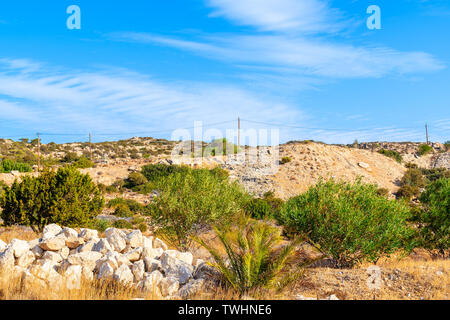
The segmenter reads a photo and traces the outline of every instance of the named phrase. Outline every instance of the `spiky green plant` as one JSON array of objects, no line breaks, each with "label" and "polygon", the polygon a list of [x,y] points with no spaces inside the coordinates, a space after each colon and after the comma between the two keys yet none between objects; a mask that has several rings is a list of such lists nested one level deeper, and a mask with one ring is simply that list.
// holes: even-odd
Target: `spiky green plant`
[{"label": "spiky green plant", "polygon": [[238,220],[236,224],[228,230],[222,231],[217,228],[214,229],[227,255],[223,257],[220,252],[209,245],[204,241],[195,237],[195,241],[209,251],[215,262],[210,264],[221,273],[226,283],[242,295],[252,290],[264,288],[281,290],[289,284],[303,275],[305,263],[301,264],[291,265],[295,252],[295,247],[304,239],[298,238],[284,246],[281,245],[283,240],[280,229],[270,225],[265,221],[257,221],[250,219],[247,215],[242,215]]}]

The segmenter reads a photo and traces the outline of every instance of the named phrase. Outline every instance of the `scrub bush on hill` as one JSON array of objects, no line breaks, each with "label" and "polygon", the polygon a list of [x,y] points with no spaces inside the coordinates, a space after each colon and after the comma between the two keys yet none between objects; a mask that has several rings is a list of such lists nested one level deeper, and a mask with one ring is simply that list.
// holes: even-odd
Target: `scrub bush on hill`
[{"label": "scrub bush on hill", "polygon": [[280,222],[294,232],[307,235],[313,243],[317,244],[321,251],[333,257],[337,267],[350,267],[362,261],[376,262],[382,255],[389,254],[401,248],[411,249],[413,232],[406,224],[410,214],[408,206],[402,202],[394,200],[389,200],[382,196],[377,195],[377,185],[364,184],[359,180],[353,184],[331,180],[326,182],[321,181],[304,193],[287,201],[281,210],[279,217]]},{"label": "scrub bush on hill", "polygon": [[422,205],[422,210],[416,211],[415,221],[419,223],[420,234],[421,238],[421,245],[429,250],[438,249],[443,256],[445,251],[450,248],[450,179],[443,178],[428,185],[420,197],[420,201]]},{"label": "scrub bush on hill", "polygon": [[104,205],[104,200],[100,192],[90,176],[81,174],[76,168],[70,167],[66,167],[53,171],[45,170],[37,177],[24,177],[20,183],[16,180],[11,187],[5,187],[3,196],[0,200],[0,204],[3,209],[1,216],[6,226],[17,224],[30,226],[35,230],[41,231],[47,224],[54,223],[61,225],[72,227],[79,227],[88,225],[101,212]]},{"label": "scrub bush on hill", "polygon": [[158,181],[157,188],[160,193],[149,206],[152,222],[159,230],[167,240],[181,249],[185,249],[191,242],[191,236],[196,235],[203,229],[210,225],[227,225],[242,209],[244,204],[248,201],[249,197],[237,183],[230,183],[227,179],[219,177],[205,169],[191,170],[173,173]]},{"label": "scrub bush on hill", "polygon": [[25,163],[17,162],[7,159],[6,159],[0,162],[0,173],[8,173],[12,171],[27,172],[31,172],[32,170],[31,166],[30,165]]},{"label": "scrub bush on hill", "polygon": [[381,149],[377,152],[379,153],[391,158],[392,158],[398,162],[398,163],[402,163],[402,157],[400,153],[392,150],[382,149]]}]

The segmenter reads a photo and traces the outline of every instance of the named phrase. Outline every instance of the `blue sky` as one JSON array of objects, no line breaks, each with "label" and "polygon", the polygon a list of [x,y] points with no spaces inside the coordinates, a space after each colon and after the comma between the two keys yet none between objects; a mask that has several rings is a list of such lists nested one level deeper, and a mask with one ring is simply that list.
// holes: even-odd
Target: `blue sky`
[{"label": "blue sky", "polygon": [[[424,123],[429,123],[431,140],[438,141],[450,140],[450,4],[445,0],[355,0],[351,1],[301,0],[140,0],[116,1],[85,0],[31,1],[16,0],[0,3],[0,137],[32,137],[38,132],[60,135],[43,135],[43,141],[85,141],[89,132],[99,141],[131,137],[136,135],[169,138],[174,129],[192,127],[195,120],[219,129],[235,128],[237,116],[241,116],[243,129],[280,129],[281,140],[312,139],[332,143],[350,143],[354,140],[424,141]],[[368,5],[378,5],[381,11],[382,30],[369,30],[366,25]],[[81,30],[68,30],[66,7],[75,4],[81,8]]]}]

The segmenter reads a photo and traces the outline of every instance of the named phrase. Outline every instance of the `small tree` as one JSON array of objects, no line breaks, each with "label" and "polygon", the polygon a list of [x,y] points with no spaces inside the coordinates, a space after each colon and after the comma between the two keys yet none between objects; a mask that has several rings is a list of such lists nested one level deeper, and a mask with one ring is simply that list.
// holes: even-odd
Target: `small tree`
[{"label": "small tree", "polygon": [[104,204],[104,200],[101,193],[93,182],[89,175],[84,175],[80,173],[73,167],[59,168],[58,171],[44,171],[37,177],[24,177],[20,183],[16,180],[11,187],[5,187],[4,194],[0,202],[3,209],[1,216],[6,225],[11,225],[18,224],[30,226],[35,230],[41,231],[48,223],[55,223],[72,227],[85,226],[95,218],[101,211]]},{"label": "small tree", "polygon": [[280,248],[283,239],[280,228],[271,226],[263,221],[254,221],[243,215],[237,219],[235,224],[229,229],[222,230],[214,228],[226,254],[224,257],[219,250],[214,248],[199,238],[194,238],[197,242],[209,251],[215,262],[211,264],[221,273],[227,284],[242,295],[252,290],[268,289],[273,288],[280,290],[304,274],[304,266],[313,261],[308,261],[300,264],[296,263],[294,268],[289,264],[293,262],[296,246],[302,242],[303,238],[298,238],[284,246]]},{"label": "small tree", "polygon": [[418,153],[421,157],[422,156],[426,155],[433,151],[433,149],[430,145],[426,144],[421,144],[418,148]]},{"label": "small tree", "polygon": [[450,179],[440,179],[427,186],[420,198],[423,208],[424,209],[418,211],[415,219],[419,224],[422,245],[429,250],[438,249],[443,256],[446,250],[450,247]]},{"label": "small tree", "polygon": [[377,185],[363,184],[360,180],[354,183],[337,182],[331,180],[326,182],[322,181],[310,188],[307,192],[287,201],[281,210],[279,220],[291,230],[309,236],[313,243],[318,245],[321,250],[333,257],[338,267],[351,267],[359,262],[366,261],[376,262],[382,255],[391,253],[400,248],[411,249],[413,230],[407,226],[406,222],[410,215],[408,206],[402,202],[394,200],[389,200],[382,196],[377,195]]},{"label": "small tree", "polygon": [[150,205],[152,222],[167,239],[181,249],[185,249],[191,242],[190,236],[198,234],[203,228],[209,225],[226,225],[241,211],[244,203],[248,200],[248,196],[237,183],[229,183],[228,179],[223,179],[213,174],[208,170],[202,169],[200,170],[192,170],[185,173],[178,172],[170,175],[160,180],[157,187],[159,194]]}]

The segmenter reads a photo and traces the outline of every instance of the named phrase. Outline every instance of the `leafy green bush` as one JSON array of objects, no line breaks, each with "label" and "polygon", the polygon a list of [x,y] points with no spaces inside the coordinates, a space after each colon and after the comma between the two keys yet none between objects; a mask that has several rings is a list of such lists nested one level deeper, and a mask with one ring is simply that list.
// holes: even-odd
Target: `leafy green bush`
[{"label": "leafy green bush", "polygon": [[132,211],[130,209],[127,205],[123,204],[119,204],[115,209],[114,211],[114,215],[120,217],[126,218],[128,217],[132,217],[133,215]]},{"label": "leafy green bush", "polygon": [[265,199],[255,198],[245,205],[245,212],[250,215],[251,215],[252,218],[259,219],[264,219],[269,218],[272,214],[272,207]]},{"label": "leafy green bush", "polygon": [[425,177],[423,175],[420,169],[408,169],[402,178],[400,182],[401,186],[406,186],[406,185],[414,187],[421,188],[425,187],[426,183]]},{"label": "leafy green bush", "polygon": [[421,144],[420,146],[419,144],[418,150],[418,154],[421,156],[423,156],[430,153],[433,149],[432,147],[427,144]]},{"label": "leafy green bush", "polygon": [[440,168],[426,169],[422,168],[420,169],[426,180],[428,184],[429,183],[436,181],[443,178],[450,178],[450,170],[444,168]]},{"label": "leafy green bush", "polygon": [[131,172],[125,182],[125,187],[131,189],[135,187],[143,185],[148,182],[147,178],[142,174],[138,172],[133,172],[132,174]]},{"label": "leafy green bush", "polygon": [[446,141],[445,143],[444,141],[444,146],[446,151],[449,151],[450,149],[450,141]]},{"label": "leafy green bush", "polygon": [[31,172],[32,170],[31,166],[25,163],[17,162],[7,159],[6,159],[0,162],[0,173],[8,173],[12,171],[27,172]]},{"label": "leafy green bush", "polygon": [[295,247],[303,240],[299,238],[286,245],[280,251],[279,247],[283,240],[280,228],[273,227],[262,221],[253,221],[247,218],[240,218],[235,226],[224,231],[218,228],[214,228],[226,254],[224,258],[219,250],[215,249],[204,241],[196,237],[197,242],[209,251],[215,262],[213,266],[220,272],[227,283],[242,296],[252,290],[257,290],[275,288],[280,290],[299,278],[304,274],[304,264],[297,264],[296,268],[291,268],[289,264],[294,259],[295,253]]},{"label": "leafy green bush", "polygon": [[114,228],[123,229],[133,229],[133,225],[128,221],[123,219],[121,219],[113,222],[113,226]]},{"label": "leafy green bush", "polygon": [[449,248],[450,242],[450,179],[440,179],[427,186],[420,198],[423,208],[415,217],[415,221],[419,222],[420,230],[420,234],[422,239],[421,243],[423,247],[430,249],[438,249],[443,256],[445,251]]},{"label": "leafy green bush", "polygon": [[5,193],[0,202],[3,209],[1,216],[6,225],[11,225],[18,224],[30,226],[36,230],[41,231],[47,224],[54,223],[66,226],[74,227],[85,226],[90,222],[101,212],[104,205],[104,200],[99,190],[88,174],[84,175],[79,172],[74,167],[59,168],[58,171],[44,171],[37,177],[24,177],[21,183],[16,180],[12,186],[5,188]]},{"label": "leafy green bush", "polygon": [[402,157],[400,153],[396,151],[384,149],[380,149],[378,152],[388,157],[395,159],[397,162],[402,163]]},{"label": "leafy green bush", "polygon": [[68,163],[72,163],[78,160],[79,159],[77,154],[74,152],[67,152],[61,161],[61,162]]},{"label": "leafy green bush", "polygon": [[95,166],[94,162],[87,158],[83,156],[79,158],[72,164],[77,168],[83,169],[87,168],[91,168]]},{"label": "leafy green bush", "polygon": [[282,165],[288,163],[292,161],[293,160],[289,157],[283,157],[280,161],[279,163]]},{"label": "leafy green bush", "polygon": [[420,194],[420,190],[418,187],[409,185],[405,185],[401,187],[400,187],[398,191],[397,192],[397,196],[400,198],[405,199],[409,201],[414,197],[418,197]]},{"label": "leafy green bush", "polygon": [[105,232],[108,228],[112,227],[112,225],[110,221],[101,219],[94,219],[93,221],[88,224],[88,227],[92,229],[98,230],[100,232]]},{"label": "leafy green bush", "polygon": [[410,214],[409,209],[404,203],[393,200],[389,200],[382,196],[377,195],[377,185],[363,184],[360,180],[352,184],[331,180],[327,182],[321,181],[316,185],[310,188],[307,192],[287,201],[281,210],[279,218],[280,222],[293,231],[308,235],[313,242],[318,244],[321,250],[334,258],[337,266],[342,267],[350,267],[362,261],[376,262],[383,254],[389,254],[402,247],[410,249],[410,240],[414,231],[407,226],[406,221]]},{"label": "leafy green bush", "polygon": [[157,187],[160,193],[149,206],[153,224],[157,226],[166,239],[183,250],[191,241],[190,236],[198,234],[204,227],[213,224],[226,225],[241,211],[244,203],[248,201],[248,196],[237,183],[229,183],[228,179],[221,179],[204,168],[197,170],[191,170],[187,173],[181,172],[174,173],[160,180]]},{"label": "leafy green bush", "polygon": [[190,170],[190,168],[185,166],[172,165],[160,164],[150,164],[152,165],[147,165],[142,167],[141,171],[142,173],[148,181],[153,182],[157,181],[160,179],[167,177],[172,174],[179,173],[188,173]]},{"label": "leafy green bush", "polygon": [[126,209],[120,209],[123,210],[127,210],[134,214],[142,213],[144,209],[144,206],[135,200],[131,199],[115,198],[110,200],[107,204],[108,208],[114,208],[116,209],[120,207],[126,207]]}]

